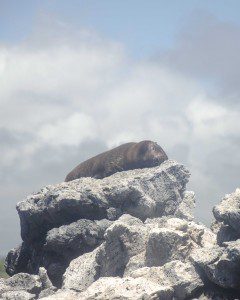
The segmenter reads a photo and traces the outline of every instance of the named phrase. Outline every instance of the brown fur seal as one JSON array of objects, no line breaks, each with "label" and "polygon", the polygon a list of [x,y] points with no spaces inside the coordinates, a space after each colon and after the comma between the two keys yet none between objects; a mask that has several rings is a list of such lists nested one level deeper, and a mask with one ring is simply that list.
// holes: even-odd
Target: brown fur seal
[{"label": "brown fur seal", "polygon": [[167,155],[163,150],[157,143],[150,141],[142,141],[138,143],[132,142],[121,145],[115,148],[108,151],[104,152],[81,163],[70,172],[66,177],[65,181],[71,181],[78,178],[85,177],[103,178],[111,175],[117,172],[134,169],[142,168],[151,167],[159,165],[164,161],[168,159]]}]

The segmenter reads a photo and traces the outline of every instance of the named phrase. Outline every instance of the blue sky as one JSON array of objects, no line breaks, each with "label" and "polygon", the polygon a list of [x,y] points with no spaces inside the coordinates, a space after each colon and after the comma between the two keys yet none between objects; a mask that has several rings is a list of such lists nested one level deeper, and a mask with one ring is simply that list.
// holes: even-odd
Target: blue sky
[{"label": "blue sky", "polygon": [[231,193],[239,186],[240,154],[239,150],[240,144],[240,2],[231,0],[205,1],[190,0],[168,1],[119,1],[66,1],[54,0],[50,1],[0,0],[0,198],[1,204],[0,237],[1,243],[0,254],[6,252],[20,242],[19,221],[15,206],[17,202],[46,185],[61,182],[72,168],[82,161],[105,150],[125,142],[149,139],[158,142],[170,157],[187,166],[192,173],[188,188],[196,193],[196,216],[200,221],[210,224],[212,216],[211,208],[227,193]]},{"label": "blue sky", "polygon": [[176,36],[193,13],[198,14],[210,14],[223,21],[239,24],[240,20],[239,16],[240,2],[236,0],[180,0],[165,1],[157,0],[126,0],[120,1],[114,0],[88,1],[76,0],[38,0],[32,1],[20,0],[1,0],[0,5],[0,41],[10,43],[16,43],[28,37],[40,20],[48,15],[65,22],[75,28],[84,27],[95,31],[102,35],[123,43],[126,47],[128,52],[134,57],[139,57],[153,54],[161,49],[167,48],[173,46]]}]

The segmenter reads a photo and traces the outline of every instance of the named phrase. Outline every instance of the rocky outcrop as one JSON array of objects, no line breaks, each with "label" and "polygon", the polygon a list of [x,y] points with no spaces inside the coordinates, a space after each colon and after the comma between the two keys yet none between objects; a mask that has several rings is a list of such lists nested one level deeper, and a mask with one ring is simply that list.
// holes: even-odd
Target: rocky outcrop
[{"label": "rocky outcrop", "polygon": [[164,215],[174,214],[182,200],[182,195],[189,177],[189,172],[182,166],[173,161],[167,161],[160,166],[147,169],[142,169],[120,172],[106,178],[97,180],[93,178],[81,178],[68,183],[65,182],[54,186],[47,186],[39,192],[30,196],[24,201],[18,203],[17,208],[19,214],[21,225],[21,233],[23,241],[33,241],[42,238],[51,229],[74,222],[80,219],[88,219],[93,220],[108,219],[112,220],[117,219],[122,213],[128,213],[143,220],[149,217],[156,217]]},{"label": "rocky outcrop", "polygon": [[173,289],[170,287],[165,285],[161,285],[150,281],[144,278],[133,278],[127,277],[123,278],[115,277],[103,277],[95,282],[84,292],[78,295],[84,300],[91,299],[134,299],[138,300],[145,299],[164,299],[169,300],[173,299]]},{"label": "rocky outcrop", "polygon": [[17,208],[21,221],[22,245],[10,251],[6,260],[6,268],[9,274],[13,276],[9,279],[0,281],[0,299],[43,299],[47,300],[60,299],[100,300],[169,299],[235,299],[240,292],[240,241],[237,226],[239,211],[239,190],[225,197],[219,205],[214,208],[215,221],[210,229],[195,221],[192,213],[195,203],[194,193],[186,190],[189,174],[185,167],[173,161],[169,160],[154,168],[133,170],[117,173],[104,179],[84,178],[47,187],[18,204]]},{"label": "rocky outcrop", "polygon": [[43,188],[40,192],[29,196],[26,200],[18,203],[17,208],[20,217],[23,242],[21,246],[10,251],[7,257],[6,271],[11,275],[20,272],[37,273],[39,266],[43,266],[47,269],[49,276],[55,285],[60,287],[62,283],[62,276],[70,261],[82,254],[90,252],[103,242],[103,234],[112,221],[118,219],[123,213],[128,213],[142,220],[151,217],[173,214],[190,216],[191,205],[189,204],[194,196],[190,193],[184,193],[189,176],[188,170],[183,166],[170,160],[154,168],[133,170],[117,173],[109,177],[99,180],[92,178],[83,178]]}]

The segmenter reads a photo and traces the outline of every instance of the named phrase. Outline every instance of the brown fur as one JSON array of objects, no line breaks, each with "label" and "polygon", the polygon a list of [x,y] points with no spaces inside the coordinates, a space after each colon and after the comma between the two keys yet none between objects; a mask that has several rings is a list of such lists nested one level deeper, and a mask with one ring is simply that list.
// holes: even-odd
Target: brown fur
[{"label": "brown fur", "polygon": [[167,155],[163,150],[157,143],[150,141],[142,141],[138,143],[133,142],[124,144],[117,147],[108,151],[104,152],[81,163],[70,172],[66,177],[65,181],[71,181],[78,178],[85,177],[103,178],[111,175],[117,172],[133,169],[151,167],[159,165],[164,161],[168,159]]}]

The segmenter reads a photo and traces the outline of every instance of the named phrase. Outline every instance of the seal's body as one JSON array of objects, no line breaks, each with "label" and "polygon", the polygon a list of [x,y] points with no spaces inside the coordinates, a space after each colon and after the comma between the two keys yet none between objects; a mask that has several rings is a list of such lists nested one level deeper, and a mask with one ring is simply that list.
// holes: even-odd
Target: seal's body
[{"label": "seal's body", "polygon": [[142,168],[151,167],[159,165],[164,161],[168,159],[167,155],[163,150],[157,143],[150,141],[142,141],[138,143],[132,142],[121,145],[115,148],[100,154],[85,161],[81,163],[70,172],[66,177],[65,181],[71,181],[78,178],[85,177],[103,178],[111,175],[117,172],[134,169]]}]

